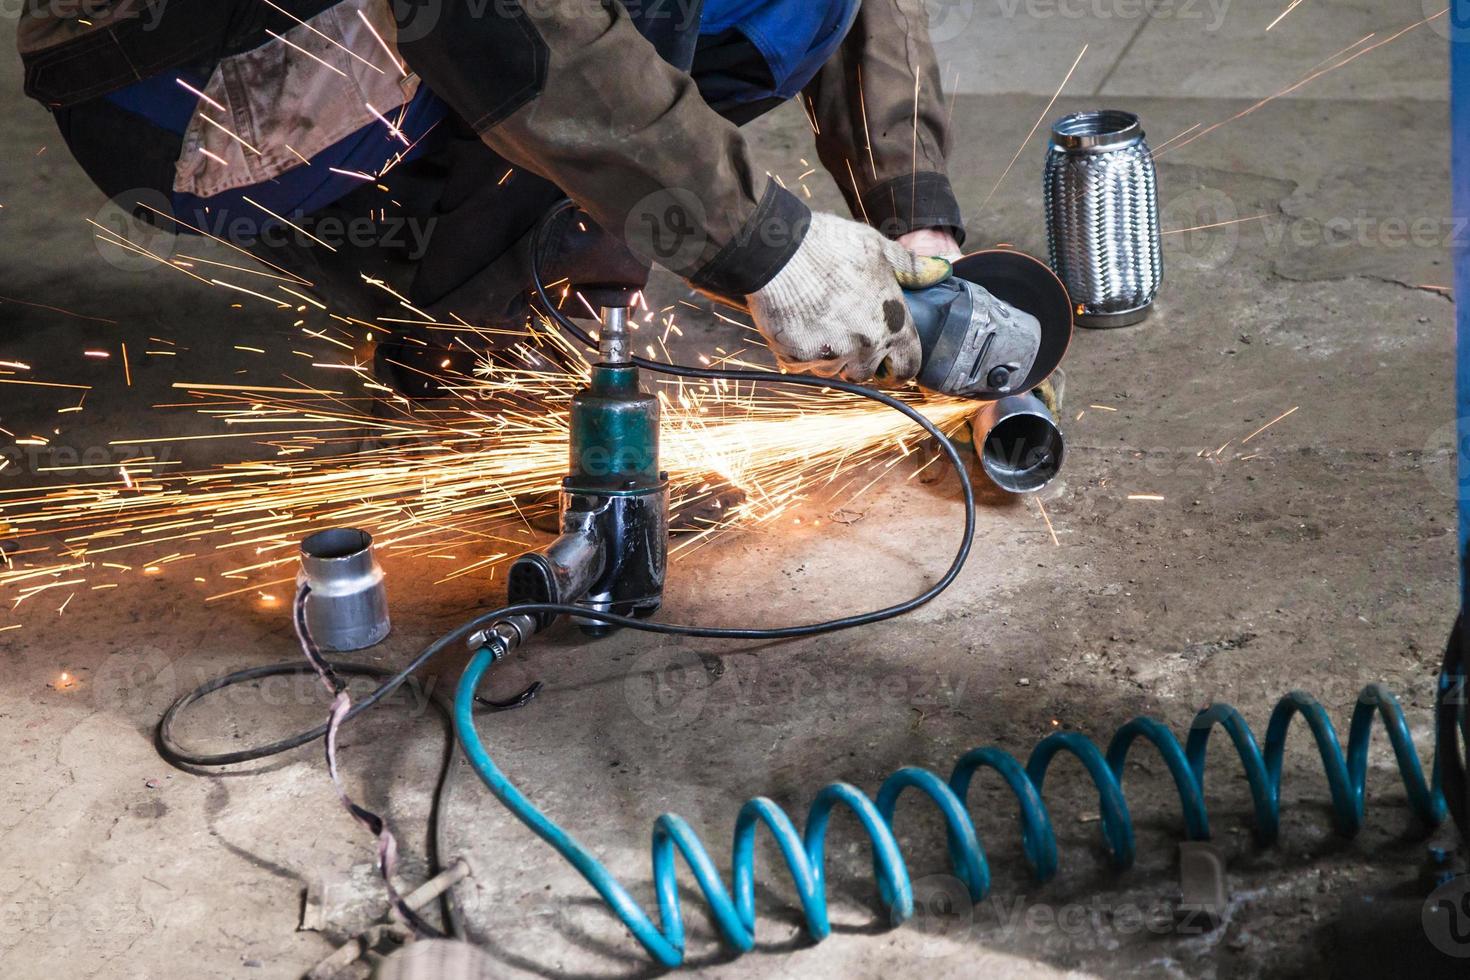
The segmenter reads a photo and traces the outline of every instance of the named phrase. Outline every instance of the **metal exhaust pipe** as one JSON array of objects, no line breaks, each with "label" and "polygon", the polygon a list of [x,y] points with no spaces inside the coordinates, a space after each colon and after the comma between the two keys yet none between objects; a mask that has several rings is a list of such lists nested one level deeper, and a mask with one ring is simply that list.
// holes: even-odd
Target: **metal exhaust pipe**
[{"label": "metal exhaust pipe", "polygon": [[309,535],[301,544],[301,569],[298,575],[298,587],[304,583],[310,588],[305,611],[306,619],[312,638],[323,651],[348,652],[373,646],[385,638],[391,630],[383,571],[373,553],[371,535],[357,528],[334,528]]},{"label": "metal exhaust pipe", "polygon": [[1062,433],[1046,404],[1034,393],[1004,397],[986,404],[973,417],[972,426],[981,467],[989,478],[1001,489],[1015,494],[1034,493],[1049,485],[1061,470],[1065,453],[1065,445]]}]

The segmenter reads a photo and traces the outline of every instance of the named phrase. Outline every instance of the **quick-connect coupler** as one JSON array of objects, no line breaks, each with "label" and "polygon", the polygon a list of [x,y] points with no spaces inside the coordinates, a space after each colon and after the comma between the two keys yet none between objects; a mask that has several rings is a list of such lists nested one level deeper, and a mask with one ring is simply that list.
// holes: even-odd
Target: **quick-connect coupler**
[{"label": "quick-connect coupler", "polygon": [[538,624],[536,618],[528,615],[515,615],[497,621],[485,629],[477,631],[467,638],[467,645],[470,650],[489,649],[496,661],[503,659],[524,644],[537,632]]},{"label": "quick-connect coupler", "polygon": [[[666,575],[669,495],[668,478],[659,465],[659,400],[641,390],[638,368],[628,361],[627,310],[603,310],[599,363],[592,367],[590,383],[572,399],[569,418],[569,472],[561,487],[561,534],[547,549],[523,556],[510,569],[509,601],[569,604],[626,616],[650,616],[660,607]],[[594,636],[609,632],[602,623],[582,619],[583,629]],[[555,616],[546,615],[539,624],[543,629]]]}]

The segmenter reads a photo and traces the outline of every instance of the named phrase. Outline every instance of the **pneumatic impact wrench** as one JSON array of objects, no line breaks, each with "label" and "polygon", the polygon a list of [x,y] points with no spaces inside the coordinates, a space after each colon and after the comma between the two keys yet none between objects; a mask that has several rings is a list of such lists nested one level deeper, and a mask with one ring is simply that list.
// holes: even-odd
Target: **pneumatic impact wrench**
[{"label": "pneumatic impact wrench", "polygon": [[[661,606],[667,559],[669,482],[659,463],[660,410],[657,398],[640,390],[639,369],[631,362],[627,307],[603,307],[597,359],[587,386],[572,399],[569,417],[569,473],[562,483],[560,536],[546,549],[524,555],[513,564],[507,582],[510,603],[576,604],[595,611],[646,618]],[[589,619],[579,623],[588,635],[605,635],[611,628]],[[549,625],[554,616],[541,613],[536,630]]]}]

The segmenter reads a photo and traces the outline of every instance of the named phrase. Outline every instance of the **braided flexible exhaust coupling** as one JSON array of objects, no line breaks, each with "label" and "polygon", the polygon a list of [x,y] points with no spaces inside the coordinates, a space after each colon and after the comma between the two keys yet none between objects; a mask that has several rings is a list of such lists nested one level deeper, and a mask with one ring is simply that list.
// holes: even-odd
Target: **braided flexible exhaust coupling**
[{"label": "braided flexible exhaust coupling", "polygon": [[1075,305],[1076,321],[1081,326],[1099,328],[1132,325],[1146,317],[1162,280],[1163,270],[1155,170],[1139,119],[1135,114],[1114,110],[1071,113],[1054,123],[1043,179],[1043,194],[1052,267],[1063,281]]}]

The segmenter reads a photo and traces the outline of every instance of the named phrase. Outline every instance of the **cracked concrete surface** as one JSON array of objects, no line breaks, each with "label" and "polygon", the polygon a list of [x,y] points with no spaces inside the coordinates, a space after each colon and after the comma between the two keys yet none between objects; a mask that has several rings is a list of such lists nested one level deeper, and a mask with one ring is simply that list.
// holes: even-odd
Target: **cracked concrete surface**
[{"label": "cracked concrete surface", "polygon": [[[591,646],[561,632],[497,671],[497,692],[543,678],[549,688],[531,708],[484,721],[486,739],[508,772],[649,902],[648,827],[667,809],[699,828],[723,868],[733,813],[760,793],[802,814],[818,787],[840,778],[873,792],[890,771],[912,763],[945,772],[967,748],[995,743],[1019,755],[1058,728],[1105,737],[1135,714],[1155,714],[1180,733],[1203,704],[1234,701],[1260,733],[1274,698],[1295,687],[1320,697],[1341,727],[1360,687],[1382,680],[1401,692],[1417,738],[1427,745],[1434,669],[1454,606],[1452,318],[1443,35],[1423,28],[1158,159],[1168,267],[1156,313],[1140,328],[1079,335],[1068,363],[1069,469],[1042,500],[1058,537],[1054,545],[1035,502],[986,500],[973,561],[951,593],[907,619],[851,634],[762,647],[620,636]],[[0,791],[0,869],[10,886],[0,956],[7,977],[296,977],[361,922],[349,914],[325,933],[297,930],[308,885],[359,880],[372,844],[339,808],[315,747],[213,778],[169,770],[152,751],[152,726],[174,696],[221,672],[296,654],[285,614],[253,603],[203,603],[204,590],[182,573],[138,580],[58,616],[54,603],[0,612],[0,659],[0,725],[8,766]],[[1063,856],[1058,880],[1035,886],[1021,856],[1012,805],[996,779],[979,779],[972,811],[992,861],[994,898],[891,931],[871,893],[869,859],[851,820],[836,821],[831,846],[835,936],[814,948],[804,941],[789,880],[762,854],[759,952],[734,962],[718,947],[700,902],[686,892],[692,961],[703,974],[729,977],[1055,975],[1245,976],[1344,973],[1352,964],[1348,906],[1363,890],[1418,881],[1427,859],[1381,736],[1372,752],[1367,828],[1351,843],[1332,835],[1320,765],[1300,734],[1288,750],[1281,844],[1252,845],[1247,794],[1222,743],[1210,781],[1211,819],[1229,857],[1233,903],[1224,927],[1198,935],[1155,926],[1173,897],[1178,804],[1158,757],[1140,753],[1126,783],[1139,835],[1139,867],[1114,874],[1100,842],[1096,797],[1075,763],[1063,763],[1046,785]],[[1304,3],[1266,35],[1277,8],[1227,4],[1218,27],[1178,17],[1066,16],[980,0],[945,22],[946,78],[957,76],[955,184],[971,211],[971,242],[1043,251],[1039,179],[1043,125],[983,211],[981,206],[1084,42],[1093,46],[1049,116],[1106,103],[1139,112],[1154,143],[1237,115],[1370,31],[1384,37],[1421,16],[1417,5]],[[70,161],[44,112],[21,99],[13,57],[0,66],[12,151],[0,165],[6,280],[0,353],[97,386],[81,415],[57,416],[68,401],[45,392],[0,394],[0,425],[15,432],[60,428],[52,453],[153,433],[204,434],[208,419],[154,410],[180,378],[278,375],[290,366],[287,322],[162,271],[129,272],[102,261],[86,223],[102,202]],[[676,563],[664,616],[686,622],[799,621],[868,607],[918,589],[943,565],[957,530],[953,478],[929,488],[894,477],[851,506],[846,527],[731,536]],[[462,895],[470,928],[508,975],[639,976],[653,972],[576,877],[459,771],[449,800],[450,848],[477,869]],[[392,816],[414,881],[422,874],[428,805],[442,746],[441,723],[418,689],[362,720],[344,737],[344,771],[364,803]],[[181,736],[203,746],[236,747],[319,722],[323,709],[312,681],[228,694],[186,720]],[[496,599],[496,582],[432,587],[433,569],[401,561],[389,566],[396,629],[371,662],[400,665],[430,637]],[[940,826],[922,805],[904,804],[900,839],[929,912],[951,899]],[[752,132],[760,165],[792,182],[812,155],[799,111],[768,118]],[[134,387],[79,354],[84,346],[165,335],[189,351],[135,365]],[[187,467],[209,466],[259,448],[197,441],[163,446]],[[3,475],[6,490],[44,481],[32,458]],[[835,207],[835,190],[810,178],[815,203]],[[270,351],[259,358],[233,349],[248,336]],[[62,669],[80,679],[70,690],[50,687]],[[453,682],[457,655],[432,684]]]}]

